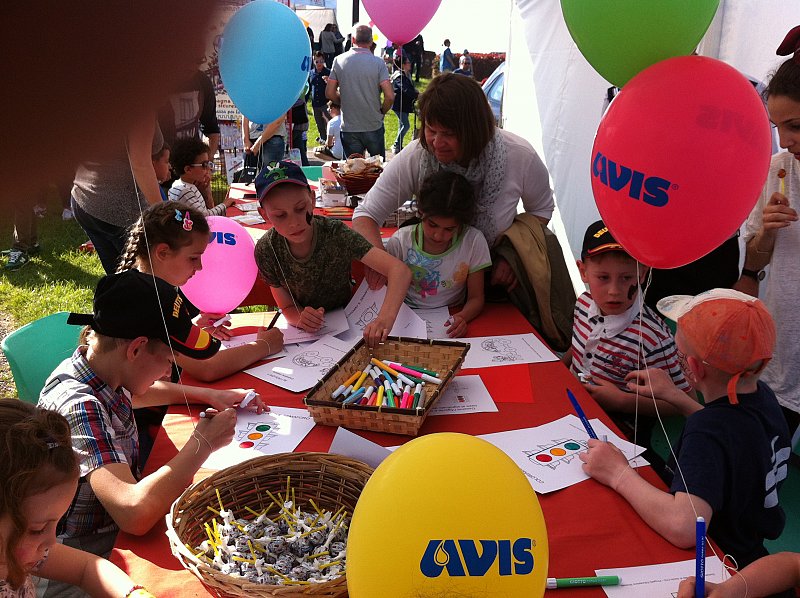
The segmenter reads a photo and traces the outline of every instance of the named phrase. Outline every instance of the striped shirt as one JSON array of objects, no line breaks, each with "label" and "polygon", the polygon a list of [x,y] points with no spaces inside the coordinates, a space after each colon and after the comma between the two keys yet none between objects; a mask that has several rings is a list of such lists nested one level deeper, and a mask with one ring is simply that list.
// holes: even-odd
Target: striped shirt
[{"label": "striped shirt", "polygon": [[588,374],[594,379],[614,383],[618,388],[628,391],[624,377],[633,371],[646,368],[659,368],[667,371],[676,387],[687,392],[691,389],[679,365],[674,340],[670,331],[653,310],[644,304],[641,315],[637,300],[624,314],[604,316],[597,307],[590,294],[586,292],[579,297],[574,310],[571,371],[576,375],[580,373]]},{"label": "striped shirt", "polygon": [[116,529],[116,524],[95,495],[87,478],[91,472],[111,463],[127,463],[136,479],[140,477],[138,434],[129,393],[124,388],[112,389],[92,371],[86,359],[86,345],[77,348],[73,356],[63,361],[49,377],[40,395],[39,407],[56,411],[68,420],[72,436],[73,447],[80,460],[80,477],[77,492],[69,508],[59,523],[57,532],[60,538],[73,538]]},{"label": "striped shirt", "polygon": [[223,216],[227,213],[225,204],[219,204],[209,209],[206,205],[205,199],[196,186],[191,183],[185,182],[179,178],[174,181],[168,193],[169,199],[173,201],[179,201],[207,216],[219,215]]}]

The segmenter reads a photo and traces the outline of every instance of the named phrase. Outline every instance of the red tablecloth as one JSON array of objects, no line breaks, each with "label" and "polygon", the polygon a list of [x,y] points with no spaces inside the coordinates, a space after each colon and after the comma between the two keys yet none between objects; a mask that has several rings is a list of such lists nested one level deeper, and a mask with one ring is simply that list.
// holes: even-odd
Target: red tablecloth
[{"label": "red tablecloth", "polygon": [[[547,526],[550,549],[550,577],[591,576],[597,568],[625,567],[684,560],[695,557],[693,551],[677,549],[649,528],[626,502],[612,490],[591,479],[567,488],[539,497]],[[530,427],[552,421],[573,412],[564,389],[569,388],[575,393],[589,418],[599,418],[616,431],[613,423],[560,362],[542,364],[516,365],[461,371],[465,374],[479,374],[498,407],[498,413],[430,417],[426,421],[420,433],[456,431],[475,435]],[[119,535],[111,560],[128,572],[136,582],[145,585],[158,596],[209,596],[201,583],[171,556],[163,522],[144,536]],[[192,419],[197,417],[200,408],[193,409],[193,417],[189,418],[185,407],[174,407],[169,410],[148,462],[146,472],[153,471],[171,459],[192,432]],[[473,336],[532,332],[531,326],[513,306],[489,304],[479,318],[470,324],[469,333]],[[268,404],[301,408],[303,395],[285,391],[242,373],[211,385],[220,388],[255,387]],[[317,425],[298,446],[297,451],[327,451],[335,433],[335,428]],[[404,436],[356,431],[361,435],[386,447],[410,440]],[[599,587],[547,592],[559,597],[597,597],[606,595]],[[640,468],[638,472],[650,482],[664,488],[663,484],[651,468]],[[200,471],[196,479],[202,479],[208,472]]]}]

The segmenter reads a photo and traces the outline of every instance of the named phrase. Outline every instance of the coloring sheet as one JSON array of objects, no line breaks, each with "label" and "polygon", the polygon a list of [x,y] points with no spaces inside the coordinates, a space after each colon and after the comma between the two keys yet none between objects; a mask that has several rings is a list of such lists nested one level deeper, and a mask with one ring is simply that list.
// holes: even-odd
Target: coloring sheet
[{"label": "coloring sheet", "polygon": [[343,308],[324,313],[324,324],[317,332],[307,332],[293,326],[286,320],[285,316],[281,315],[274,326],[281,329],[284,335],[284,343],[301,343],[315,341],[320,339],[328,335],[335,335],[343,332],[349,329],[349,325]]},{"label": "coloring sheet", "polygon": [[[595,571],[598,576],[613,575],[619,575],[621,583],[617,586],[602,586],[608,598],[640,598],[644,596],[651,598],[675,598],[681,581],[687,577],[695,575],[695,559],[680,562],[624,568],[599,569]],[[705,576],[707,581],[714,583],[720,583],[731,576],[724,571],[722,563],[716,555],[707,555],[706,559]]]},{"label": "coloring sheet", "polygon": [[478,375],[455,376],[443,394],[429,414],[430,416],[445,415],[452,415],[489,412],[498,412],[497,408],[487,389]]},{"label": "coloring sheet", "polygon": [[447,334],[447,330],[445,324],[450,316],[449,311],[447,307],[438,307],[440,308],[420,309],[412,310],[425,322],[426,326],[427,338],[431,339],[450,340]]},{"label": "coloring sheet", "polygon": [[352,458],[363,462],[367,464],[371,467],[375,468],[393,452],[342,427],[338,427],[328,453],[332,454],[336,454]]},{"label": "coloring sheet", "polygon": [[[256,341],[257,334],[255,333],[233,336],[230,339],[221,341],[221,346],[220,350],[228,349]],[[282,350],[270,355],[267,359],[274,359],[286,356],[289,352],[297,350],[301,345],[294,343],[296,344],[286,344]]]},{"label": "coloring sheet", "polygon": [[[588,479],[588,475],[583,472],[578,454],[587,449],[589,437],[578,416],[571,414],[547,424],[531,428],[483,435],[478,436],[495,445],[512,458],[527,476],[536,493],[546,493],[561,489]],[[643,458],[634,458],[646,449],[620,438],[599,420],[593,418],[590,422],[599,438],[606,437],[625,454],[633,468],[648,464]]]},{"label": "coloring sheet", "polygon": [[265,223],[265,220],[256,212],[245,212],[244,214],[230,217],[231,219],[236,221],[243,225],[247,226],[251,226]]},{"label": "coloring sheet", "polygon": [[558,360],[557,356],[551,352],[549,348],[532,333],[517,335],[504,335],[455,339],[472,344],[462,367],[466,369],[519,364],[538,363]]},{"label": "coloring sheet", "polygon": [[[386,293],[386,286],[378,290],[370,290],[367,283],[364,279],[344,310],[350,330],[343,334],[339,334],[338,338],[352,342],[361,338],[363,330],[370,322],[376,318],[384,301]],[[427,338],[425,322],[407,305],[402,304],[390,334],[394,336],[417,338]]]},{"label": "coloring sheet", "polygon": [[238,202],[233,206],[244,212],[256,212],[260,206],[259,201],[247,201],[243,202]]},{"label": "coloring sheet", "polygon": [[287,356],[277,360],[245,370],[246,373],[292,392],[301,392],[307,390],[313,386],[352,348],[352,344],[338,339],[332,336],[328,336],[312,344],[301,345],[287,349]]},{"label": "coloring sheet", "polygon": [[293,451],[315,425],[312,417],[307,410],[278,407],[271,407],[271,411],[259,415],[246,410],[238,410],[237,419],[233,440],[229,445],[212,453],[202,467],[217,470],[234,465],[255,457]]}]

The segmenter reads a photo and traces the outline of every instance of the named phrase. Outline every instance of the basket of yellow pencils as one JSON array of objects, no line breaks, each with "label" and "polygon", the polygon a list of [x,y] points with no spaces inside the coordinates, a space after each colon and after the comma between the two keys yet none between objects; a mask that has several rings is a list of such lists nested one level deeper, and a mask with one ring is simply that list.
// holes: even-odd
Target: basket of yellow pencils
[{"label": "basket of yellow pencils", "polygon": [[335,426],[416,436],[430,411],[460,368],[469,349],[469,344],[461,342],[390,337],[371,352],[362,338],[309,392],[304,400],[316,423]]}]

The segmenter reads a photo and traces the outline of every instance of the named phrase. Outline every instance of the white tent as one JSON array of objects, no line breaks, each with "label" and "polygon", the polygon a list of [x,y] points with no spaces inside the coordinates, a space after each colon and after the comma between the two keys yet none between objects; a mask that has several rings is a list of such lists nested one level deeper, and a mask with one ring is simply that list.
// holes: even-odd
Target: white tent
[{"label": "white tent", "polygon": [[[597,74],[584,58],[569,35],[558,0],[516,0],[512,17],[503,111],[505,128],[521,134],[531,142],[543,158],[550,172],[558,208],[553,224],[567,254],[567,242],[574,255],[578,255],[585,227],[599,217],[592,195],[589,172],[591,148],[601,116],[604,97],[610,84]],[[699,49],[700,54],[720,59],[753,77],[764,81],[783,59],[775,55],[775,49],[791,27],[800,24],[800,3],[796,0],[721,0],[719,9]],[[568,263],[574,263],[573,255],[566,255]]]}]

